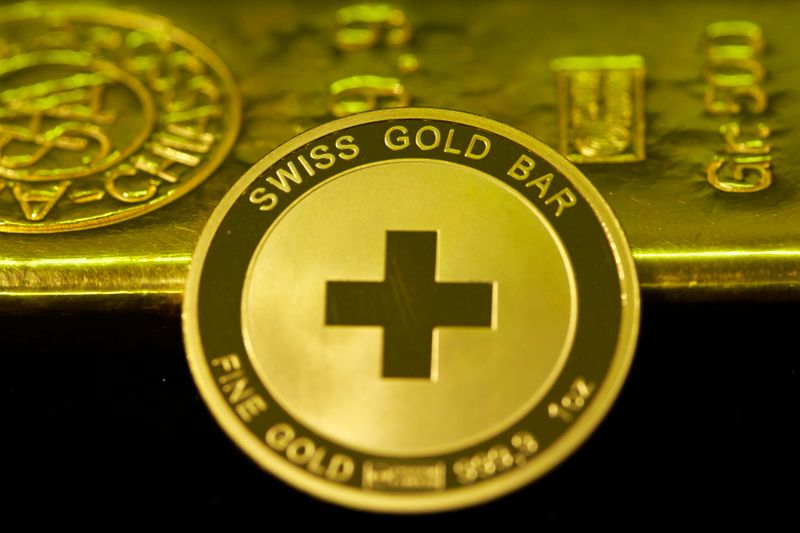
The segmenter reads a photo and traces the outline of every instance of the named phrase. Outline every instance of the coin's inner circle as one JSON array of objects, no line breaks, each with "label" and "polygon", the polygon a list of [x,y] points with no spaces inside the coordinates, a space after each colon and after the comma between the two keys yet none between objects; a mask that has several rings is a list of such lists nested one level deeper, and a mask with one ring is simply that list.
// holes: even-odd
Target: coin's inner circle
[{"label": "coin's inner circle", "polygon": [[74,179],[99,173],[120,162],[140,148],[155,126],[155,104],[149,92],[136,77],[110,62],[90,58],[85,54],[69,50],[57,50],[25,54],[0,62],[0,83],[11,88],[0,92],[0,177],[23,181],[42,181]]},{"label": "coin's inner circle", "polygon": [[571,262],[552,227],[530,202],[502,182],[475,169],[453,163],[420,159],[391,161],[359,167],[313,189],[286,211],[262,240],[250,264],[242,300],[243,335],[252,363],[275,400],[302,424],[337,443],[371,454],[414,457],[444,453],[475,444],[509,427],[539,402],[560,372],[569,354],[575,329],[577,302]]}]

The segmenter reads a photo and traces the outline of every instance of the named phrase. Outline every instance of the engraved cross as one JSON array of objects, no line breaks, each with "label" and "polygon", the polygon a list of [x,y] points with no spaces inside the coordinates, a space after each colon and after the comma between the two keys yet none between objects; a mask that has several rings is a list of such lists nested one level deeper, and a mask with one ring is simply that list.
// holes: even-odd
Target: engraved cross
[{"label": "engraved cross", "polygon": [[382,282],[356,281],[327,281],[326,320],[327,325],[362,326],[381,326],[383,330],[383,377],[436,379],[438,370],[434,361],[433,330],[438,327],[490,327],[492,323],[493,301],[493,283],[440,282],[436,281],[437,253],[437,232],[387,231],[385,277]]}]

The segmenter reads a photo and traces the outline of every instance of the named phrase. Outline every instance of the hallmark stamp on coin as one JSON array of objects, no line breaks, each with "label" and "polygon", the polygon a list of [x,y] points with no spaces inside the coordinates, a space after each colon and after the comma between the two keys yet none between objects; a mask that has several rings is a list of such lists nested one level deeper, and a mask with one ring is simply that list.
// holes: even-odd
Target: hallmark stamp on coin
[{"label": "hallmark stamp on coin", "polygon": [[187,193],[216,169],[233,145],[240,123],[240,98],[231,74],[217,55],[194,37],[156,16],[95,6],[19,4],[0,11],[0,232],[40,233],[82,229],[110,224],[149,212]]},{"label": "hallmark stamp on coin", "polygon": [[579,57],[562,57],[550,63],[556,79],[560,132],[560,151],[571,161],[577,163],[615,163],[640,161],[645,159],[645,134],[644,95],[645,63],[641,55],[625,56]]},{"label": "hallmark stamp on coin", "polygon": [[396,490],[411,491],[416,490],[444,490],[446,483],[446,464],[440,461],[433,464],[404,464],[374,463],[370,461],[365,461],[362,468],[362,484],[365,489],[374,490]]}]

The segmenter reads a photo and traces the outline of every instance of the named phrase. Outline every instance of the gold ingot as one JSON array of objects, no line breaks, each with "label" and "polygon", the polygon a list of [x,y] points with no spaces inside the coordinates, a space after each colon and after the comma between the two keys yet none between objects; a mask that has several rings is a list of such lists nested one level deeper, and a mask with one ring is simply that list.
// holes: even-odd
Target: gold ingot
[{"label": "gold ingot", "polygon": [[[614,9],[584,0],[558,5],[560,16],[576,27],[566,39],[560,26],[540,23],[550,6],[503,4],[489,11],[476,2],[399,5],[357,3],[333,7],[284,2],[254,6],[249,3],[206,4],[201,7],[144,1],[139,5],[169,19],[128,11],[108,22],[109,8],[28,4],[0,9],[0,62],[18,74],[22,60],[62,61],[60,69],[37,67],[45,78],[13,82],[0,88],[16,102],[15,89],[37,87],[78,100],[56,105],[51,97],[25,98],[28,116],[32,104],[94,113],[92,120],[70,133],[37,137],[29,119],[12,135],[28,139],[26,151],[6,154],[5,171],[18,179],[0,178],[0,204],[15,226],[38,234],[0,234],[0,296],[6,309],[53,307],[151,309],[166,314],[178,310],[192,249],[210,212],[233,181],[264,154],[300,132],[344,113],[410,104],[462,109],[502,120],[557,146],[561,138],[558,79],[548,66],[559,58],[592,57],[599,64],[637,55],[647,64],[646,80],[620,74],[598,87],[605,91],[582,102],[578,119],[593,116],[573,152],[593,160],[582,169],[610,204],[628,233],[644,292],[673,300],[796,299],[800,243],[795,232],[800,212],[794,200],[798,111],[797,98],[775,98],[800,86],[799,70],[793,67],[791,21],[799,14],[777,2],[761,2],[756,13],[739,6],[701,2],[660,13],[655,21],[647,4]],[[212,177],[179,200],[181,181],[170,183],[157,167],[141,161],[138,169],[125,150],[167,145],[145,133],[160,108],[146,103],[163,76],[144,80],[129,72],[126,62],[113,60],[125,24],[162,28],[167,35],[185,35],[178,26],[212,44],[234,74],[237,84],[215,83],[234,112],[215,119],[215,145],[207,155],[189,148],[202,148],[208,136],[169,149],[202,159],[194,171]],[[49,235],[40,234],[48,228],[79,229],[102,221],[97,206],[113,206],[110,220],[169,201],[171,205],[109,226]],[[66,79],[84,73],[79,92],[36,84]],[[111,86],[125,98],[111,109],[92,104]],[[209,73],[222,73],[207,51],[185,42]],[[247,104],[241,134],[234,142],[238,88]],[[766,155],[730,151],[732,145],[746,145],[753,139],[770,148]],[[647,39],[631,39],[629,28],[644,21],[654,30]],[[75,11],[94,13],[96,24],[67,23]],[[8,26],[23,14],[40,24]],[[147,45],[169,57],[166,41]],[[47,163],[57,154],[64,168]],[[72,169],[61,179],[52,170]],[[55,57],[51,50],[68,50],[69,54]],[[80,160],[85,145],[89,160]],[[77,218],[61,218],[71,210]]]}]

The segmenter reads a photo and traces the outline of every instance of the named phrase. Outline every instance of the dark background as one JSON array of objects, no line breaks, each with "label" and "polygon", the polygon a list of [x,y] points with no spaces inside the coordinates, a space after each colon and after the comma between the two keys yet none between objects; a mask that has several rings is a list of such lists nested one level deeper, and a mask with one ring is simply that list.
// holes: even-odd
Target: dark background
[{"label": "dark background", "polygon": [[178,315],[95,313],[77,315],[57,312],[0,318],[3,347],[5,461],[3,515],[24,517],[29,525],[39,520],[83,524],[96,522],[150,529],[176,524],[183,527],[219,525],[228,529],[247,524],[273,530],[281,519],[295,526],[315,519],[331,525],[352,522],[383,528],[387,526],[494,524],[493,528],[530,530],[545,526],[649,526],[660,523],[725,525],[794,523],[800,498],[800,377],[800,303],[766,303],[672,304],[645,298],[639,346],[629,378],[609,416],[583,447],[556,470],[521,491],[476,508],[431,516],[401,517],[351,511],[317,501],[271,477],[255,465],[223,434],[199,397],[185,361]]}]

